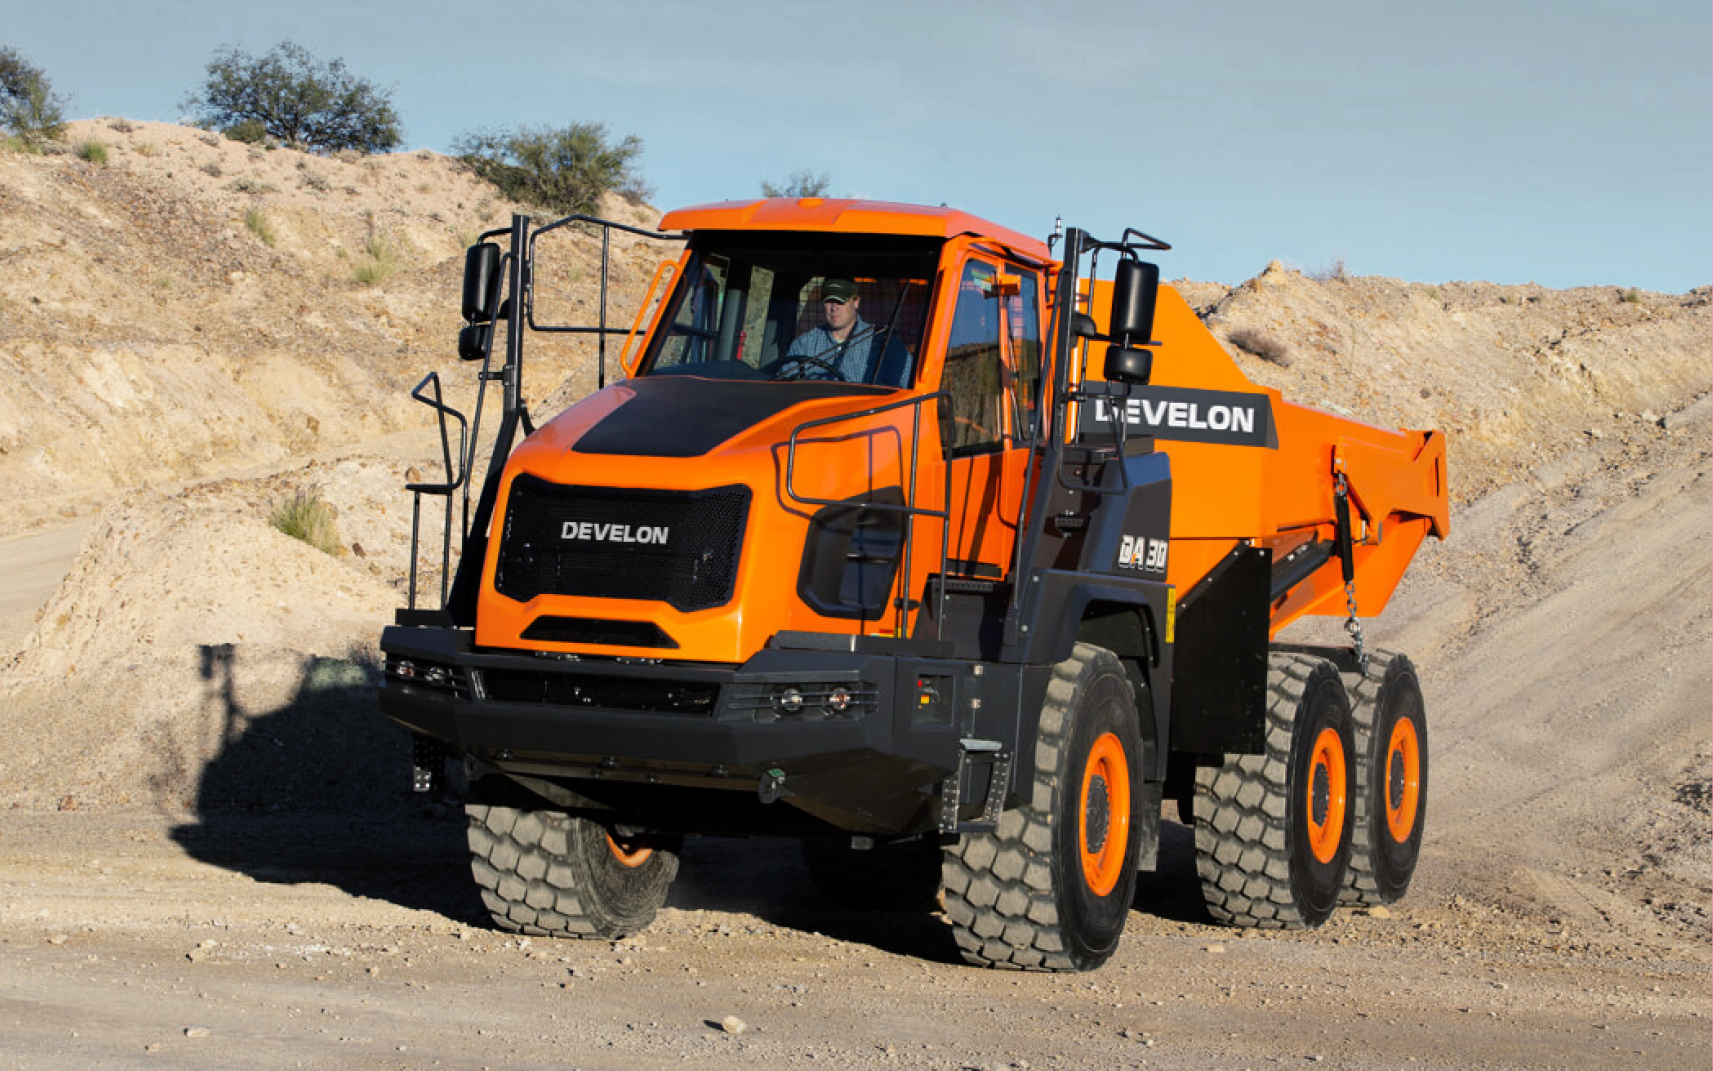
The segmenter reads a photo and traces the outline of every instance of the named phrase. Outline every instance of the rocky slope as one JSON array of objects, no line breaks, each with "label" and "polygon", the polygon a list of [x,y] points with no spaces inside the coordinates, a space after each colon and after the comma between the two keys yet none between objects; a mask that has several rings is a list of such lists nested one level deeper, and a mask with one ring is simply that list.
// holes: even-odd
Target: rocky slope
[{"label": "rocky slope", "polygon": [[[514,208],[448,158],[427,153],[335,158],[248,146],[185,126],[97,119],[69,125],[68,144],[101,143],[106,164],[68,153],[44,157],[0,152],[0,477],[11,490],[0,536],[87,515],[120,491],[290,463],[426,423],[406,392],[430,370],[441,370],[449,388],[462,393],[469,377],[453,370],[463,248],[482,231],[507,225]],[[536,345],[538,384],[593,386],[584,342]],[[632,310],[654,262],[620,237],[613,281],[617,298]],[[567,230],[562,248],[567,277],[584,281],[598,277],[599,242]],[[583,285],[573,293],[544,293],[544,305],[593,323],[596,289]],[[611,215],[650,226],[656,217],[614,200]]]}]

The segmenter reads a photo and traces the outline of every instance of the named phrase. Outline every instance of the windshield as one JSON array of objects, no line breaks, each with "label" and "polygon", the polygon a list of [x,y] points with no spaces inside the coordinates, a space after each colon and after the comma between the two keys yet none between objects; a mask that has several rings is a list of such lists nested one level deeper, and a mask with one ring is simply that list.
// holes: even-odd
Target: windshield
[{"label": "windshield", "polygon": [[696,234],[689,264],[679,280],[661,330],[641,371],[642,375],[684,374],[715,378],[833,381],[903,387],[914,381],[940,240],[867,235],[722,233]]}]

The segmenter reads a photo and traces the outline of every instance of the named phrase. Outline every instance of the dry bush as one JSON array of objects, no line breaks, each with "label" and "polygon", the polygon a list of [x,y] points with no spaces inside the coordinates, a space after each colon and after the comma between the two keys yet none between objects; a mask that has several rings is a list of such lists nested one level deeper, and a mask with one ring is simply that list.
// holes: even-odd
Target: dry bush
[{"label": "dry bush", "polygon": [[1286,346],[1278,340],[1255,329],[1247,328],[1239,328],[1228,335],[1229,342],[1254,356],[1282,367],[1290,367],[1293,361]]},{"label": "dry bush", "polygon": [[333,508],[322,499],[318,488],[299,489],[290,499],[276,505],[269,520],[277,530],[335,557],[343,554],[343,545],[337,530]]}]

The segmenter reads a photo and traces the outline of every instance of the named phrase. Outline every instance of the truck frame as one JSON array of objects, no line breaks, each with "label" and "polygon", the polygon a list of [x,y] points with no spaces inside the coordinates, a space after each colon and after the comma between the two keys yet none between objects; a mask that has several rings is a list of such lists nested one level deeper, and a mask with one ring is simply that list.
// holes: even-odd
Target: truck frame
[{"label": "truck frame", "polygon": [[[685,836],[798,837],[817,886],[847,905],[932,907],[938,897],[964,957],[980,966],[1091,970],[1113,954],[1135,897],[1137,871],[1155,867],[1165,802],[1194,827],[1198,870],[1210,914],[1239,927],[1316,927],[1341,903],[1391,903],[1409,887],[1426,819],[1427,729],[1418,676],[1407,656],[1368,649],[1359,620],[1383,609],[1424,538],[1448,534],[1444,436],[1379,428],[1291,403],[1250,381],[1146,256],[1171,247],[1133,228],[1108,241],[1072,227],[1043,242],[953,209],[810,197],[703,205],[667,213],[655,232],[580,216],[486,233],[467,253],[459,353],[503,391],[489,468],[476,489],[477,429],[443,401],[434,374],[413,392],[439,414],[444,481],[415,484],[410,604],[384,632],[380,710],[415,734],[417,788],[434,788],[451,756],[465,765],[472,872],[497,926],[528,934],[612,938],[646,926],[667,895]],[[602,234],[600,323],[585,327],[536,323],[537,241],[571,224]],[[600,389],[535,429],[522,397],[523,342],[534,331],[588,331],[599,339]],[[663,261],[630,328],[607,326],[608,250],[613,233],[685,246]],[[422,497],[445,499],[439,606],[416,606]],[[1283,628],[1309,615],[1347,619],[1350,645],[1283,643]],[[622,379],[606,384],[606,339],[623,335]]]}]

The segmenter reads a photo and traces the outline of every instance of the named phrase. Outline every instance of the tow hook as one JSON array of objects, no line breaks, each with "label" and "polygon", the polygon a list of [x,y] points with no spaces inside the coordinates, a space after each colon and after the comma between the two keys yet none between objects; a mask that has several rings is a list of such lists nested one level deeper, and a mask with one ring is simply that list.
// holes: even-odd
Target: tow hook
[{"label": "tow hook", "polygon": [[764,804],[771,804],[783,798],[795,795],[786,786],[787,775],[779,768],[770,768],[761,774],[758,785],[758,798]]}]

